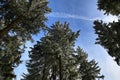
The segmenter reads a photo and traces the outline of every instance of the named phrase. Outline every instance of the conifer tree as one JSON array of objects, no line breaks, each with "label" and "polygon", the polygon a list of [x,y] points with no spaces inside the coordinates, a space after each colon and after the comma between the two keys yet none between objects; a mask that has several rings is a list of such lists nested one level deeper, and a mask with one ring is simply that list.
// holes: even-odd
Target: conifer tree
[{"label": "conifer tree", "polygon": [[[76,39],[79,35],[79,31],[75,32],[74,32],[69,28],[69,24],[67,23],[61,24],[60,22],[56,22],[52,27],[48,29],[48,32],[46,36],[41,38],[41,40],[36,43],[38,44],[34,45],[34,46],[29,53],[30,60],[28,61],[26,65],[27,67],[28,73],[23,75],[24,79],[22,80],[78,80],[76,79],[83,80],[94,80],[98,77],[100,73],[100,69],[96,62],[92,60],[93,61],[88,61],[87,58],[87,54],[84,52],[82,50],[79,46],[77,50],[74,49],[75,45],[75,41]],[[87,68],[84,68],[85,67]]]},{"label": "conifer tree", "polygon": [[77,53],[76,58],[77,60],[76,61],[79,65],[79,71],[81,74],[81,76],[82,80],[93,80],[100,79],[104,79],[104,75],[100,75],[100,69],[98,65],[96,64],[99,64],[95,62],[97,61],[93,60],[89,61],[87,60],[88,56],[79,46],[77,49]]},{"label": "conifer tree", "polygon": [[[11,80],[14,76],[15,78],[14,72],[13,74],[14,67],[19,66],[17,65],[21,62],[20,59],[21,55],[24,51],[24,44],[26,41],[27,40],[32,40],[32,34],[36,34],[39,33],[40,29],[44,29],[45,28],[45,24],[43,23],[48,19],[45,16],[46,13],[50,12],[50,10],[47,5],[48,3],[48,1],[46,0],[0,0],[0,76],[3,76],[5,78],[9,78]],[[8,79],[3,79],[6,80]]]},{"label": "conifer tree", "polygon": [[[94,25],[95,33],[98,34],[98,38],[96,40],[98,41],[95,43],[102,45],[107,51],[110,56],[115,58],[115,60],[119,66],[120,64],[120,26],[119,28],[120,24],[120,20],[117,21],[119,22],[112,21],[114,22],[109,23],[105,23],[102,21],[100,21],[96,20],[95,22],[94,20]],[[106,0],[98,0],[98,8],[99,10],[103,10],[105,13],[106,14],[110,15],[108,14],[110,14],[118,16],[118,20],[119,19],[120,11],[120,1],[118,0],[108,0],[110,1]]]}]

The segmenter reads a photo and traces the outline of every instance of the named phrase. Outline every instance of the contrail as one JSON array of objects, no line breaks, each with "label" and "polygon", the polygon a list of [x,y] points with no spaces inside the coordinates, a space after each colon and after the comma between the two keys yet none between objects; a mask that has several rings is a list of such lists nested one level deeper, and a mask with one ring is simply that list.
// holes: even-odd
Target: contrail
[{"label": "contrail", "polygon": [[85,20],[94,21],[96,19],[90,19],[82,16],[71,14],[58,12],[53,12],[47,15],[50,17],[55,17],[62,18],[66,18],[79,19]]},{"label": "contrail", "polygon": [[110,15],[108,16],[97,17],[91,18],[78,15],[72,14],[61,12],[53,12],[49,14],[46,16],[51,17],[62,18],[66,18],[77,19],[91,21],[98,20],[102,20],[106,22],[118,21],[117,20],[119,19],[115,16]]}]

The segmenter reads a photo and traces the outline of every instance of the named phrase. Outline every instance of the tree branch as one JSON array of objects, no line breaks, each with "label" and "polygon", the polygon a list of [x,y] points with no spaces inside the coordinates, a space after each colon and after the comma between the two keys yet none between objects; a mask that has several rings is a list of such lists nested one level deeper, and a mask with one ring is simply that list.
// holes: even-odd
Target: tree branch
[{"label": "tree branch", "polygon": [[4,35],[8,33],[14,26],[16,24],[20,21],[20,18],[19,17],[17,18],[13,21],[12,20],[11,24],[8,24],[7,27],[3,28],[5,29],[0,30],[0,39],[2,39]]}]

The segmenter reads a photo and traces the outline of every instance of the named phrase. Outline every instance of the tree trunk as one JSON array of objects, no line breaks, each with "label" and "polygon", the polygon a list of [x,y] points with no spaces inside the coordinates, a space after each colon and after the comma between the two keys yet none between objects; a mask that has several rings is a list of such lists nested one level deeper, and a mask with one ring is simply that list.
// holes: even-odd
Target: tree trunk
[{"label": "tree trunk", "polygon": [[53,80],[56,80],[56,65],[53,66],[53,70],[52,77],[53,75]]},{"label": "tree trunk", "polygon": [[60,78],[59,76],[60,80],[62,80],[62,67],[61,56],[59,58],[59,74]]},{"label": "tree trunk", "polygon": [[42,80],[45,80],[46,78],[45,79],[46,75],[45,77],[46,73],[46,58],[45,56],[45,60],[43,72]]}]

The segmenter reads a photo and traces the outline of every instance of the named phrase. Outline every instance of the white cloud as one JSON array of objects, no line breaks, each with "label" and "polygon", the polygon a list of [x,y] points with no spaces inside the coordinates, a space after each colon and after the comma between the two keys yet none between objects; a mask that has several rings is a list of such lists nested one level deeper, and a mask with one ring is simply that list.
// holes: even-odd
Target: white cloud
[{"label": "white cloud", "polygon": [[100,19],[103,20],[105,22],[113,22],[113,21],[117,22],[118,21],[118,17],[116,16],[111,16],[113,15],[105,16],[105,15]]},{"label": "white cloud", "polygon": [[[109,56],[108,57],[107,55],[106,60],[104,63],[104,69],[105,71],[104,72],[107,76],[105,76],[105,80],[107,79],[108,80],[120,80],[120,75],[119,77],[120,71],[120,66],[118,66],[114,60],[112,60],[114,59]],[[108,75],[109,75],[110,76],[108,76]]]},{"label": "white cloud", "polygon": [[101,17],[101,16],[91,18],[87,17],[74,14],[72,14],[61,12],[53,12],[49,14],[46,16],[52,17],[65,18],[79,19],[84,20],[92,21],[97,20],[103,20],[105,22],[110,22],[117,21],[119,19],[115,16],[109,15],[110,16],[105,16],[105,15]]}]

